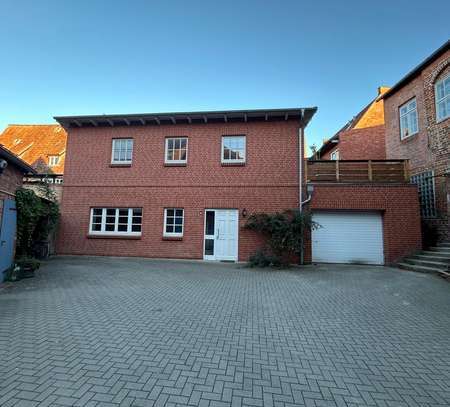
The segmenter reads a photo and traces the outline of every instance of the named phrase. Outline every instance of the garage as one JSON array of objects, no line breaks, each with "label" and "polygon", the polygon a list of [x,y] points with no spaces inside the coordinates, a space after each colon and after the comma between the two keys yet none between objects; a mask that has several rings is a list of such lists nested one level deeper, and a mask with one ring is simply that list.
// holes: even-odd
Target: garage
[{"label": "garage", "polygon": [[313,220],[321,226],[312,232],[312,262],[335,263],[384,264],[382,216],[380,212],[340,211],[317,211],[313,213]]}]

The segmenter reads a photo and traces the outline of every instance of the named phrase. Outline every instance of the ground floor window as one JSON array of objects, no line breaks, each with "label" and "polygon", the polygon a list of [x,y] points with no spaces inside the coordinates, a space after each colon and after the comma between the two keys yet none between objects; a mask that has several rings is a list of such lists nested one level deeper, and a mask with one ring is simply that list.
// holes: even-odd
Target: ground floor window
[{"label": "ground floor window", "polygon": [[89,233],[95,235],[141,235],[142,223],[142,208],[91,208],[91,212]]},{"label": "ground floor window", "polygon": [[421,216],[424,218],[432,218],[436,217],[435,192],[434,179],[434,175],[433,171],[427,171],[422,173],[411,176],[411,182],[417,185],[418,189],[421,211]]},{"label": "ground floor window", "polygon": [[164,211],[164,236],[172,237],[183,237],[184,219],[184,208],[166,208]]}]

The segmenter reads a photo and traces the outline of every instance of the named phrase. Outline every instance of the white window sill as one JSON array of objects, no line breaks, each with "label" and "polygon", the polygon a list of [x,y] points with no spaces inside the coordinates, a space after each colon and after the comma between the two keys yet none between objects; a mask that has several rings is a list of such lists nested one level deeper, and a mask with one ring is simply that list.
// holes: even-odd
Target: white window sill
[{"label": "white window sill", "polygon": [[185,165],[187,164],[187,160],[166,160],[164,163],[167,165]]},{"label": "white window sill", "polygon": [[180,234],[176,233],[165,233],[164,232],[163,237],[172,238],[181,238],[183,237],[183,233]]},{"label": "white window sill", "polygon": [[230,165],[243,165],[247,162],[244,160],[221,160],[221,164]]},{"label": "white window sill", "polygon": [[401,141],[407,140],[408,139],[418,134],[419,134],[418,130],[417,132],[410,134],[409,134],[406,136],[400,138]]},{"label": "white window sill", "polygon": [[132,163],[132,161],[111,161],[111,165],[131,165]]},{"label": "white window sill", "polygon": [[140,239],[142,235],[141,232],[129,233],[103,233],[89,232],[87,236],[89,238],[113,238],[136,239]]}]

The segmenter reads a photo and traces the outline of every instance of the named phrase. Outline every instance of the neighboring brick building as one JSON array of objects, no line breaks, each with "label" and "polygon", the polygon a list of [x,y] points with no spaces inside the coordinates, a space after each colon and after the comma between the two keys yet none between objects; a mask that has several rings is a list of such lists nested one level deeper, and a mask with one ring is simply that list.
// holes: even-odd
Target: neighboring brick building
[{"label": "neighboring brick building", "polygon": [[385,159],[385,139],[384,112],[382,95],[390,89],[386,87],[379,87],[377,97],[373,100],[347,124],[332,137],[324,142],[313,158],[324,160],[380,160]]},{"label": "neighboring brick building", "polygon": [[[83,254],[229,260],[246,260],[262,243],[261,237],[242,228],[248,215],[258,212],[271,213],[299,207],[301,202],[307,201],[304,181],[299,189],[299,180],[305,180],[304,160],[303,130],[315,112],[315,108],[298,109],[176,113],[131,115],[56,117],[68,133],[67,155],[58,248],[60,254]],[[414,238],[419,230],[416,188],[406,185],[400,175],[401,188],[397,185],[378,185],[375,189],[346,185],[337,185],[329,190],[330,199],[334,202],[334,209],[345,215],[349,211],[359,227],[375,213],[375,223],[384,226],[373,235],[381,241],[382,252],[373,262],[377,264],[394,262],[399,256],[417,249],[421,242]],[[326,185],[317,185],[311,204],[313,210],[324,210],[318,195]],[[398,205],[402,205],[404,220],[411,225],[410,229],[397,228],[392,219],[401,215]],[[408,202],[402,203],[394,198],[399,190]],[[360,219],[358,203],[370,214]],[[400,242],[394,242],[393,235],[400,237]],[[305,260],[311,259],[310,253],[305,252]]]},{"label": "neighboring brick building", "polygon": [[56,193],[59,200],[61,198],[64,168],[67,135],[65,131],[61,126],[56,124],[50,125],[26,125],[12,124],[7,127],[0,136],[0,143],[36,170],[36,175],[27,176],[24,182],[25,186],[33,188],[36,192],[35,184],[43,180],[50,183],[51,187]]},{"label": "neighboring brick building", "polygon": [[14,255],[16,228],[15,191],[22,186],[24,174],[34,174],[35,170],[0,144],[0,282],[3,282],[3,272],[10,267]]},{"label": "neighboring brick building", "polygon": [[418,183],[420,196],[422,216],[426,223],[437,230],[441,239],[449,238],[450,193],[450,41],[447,42],[402,79],[383,96],[384,101],[386,128],[386,154],[388,159],[408,159],[412,182]]}]

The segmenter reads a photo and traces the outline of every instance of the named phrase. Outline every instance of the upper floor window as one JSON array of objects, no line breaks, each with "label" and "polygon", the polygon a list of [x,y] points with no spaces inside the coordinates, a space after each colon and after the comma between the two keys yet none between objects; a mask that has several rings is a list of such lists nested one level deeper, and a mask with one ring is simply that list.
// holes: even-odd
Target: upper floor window
[{"label": "upper floor window", "polygon": [[171,237],[183,237],[184,217],[184,208],[166,208],[164,211],[164,236]]},{"label": "upper floor window", "polygon": [[339,150],[334,150],[330,155],[330,159],[333,160],[339,160]]},{"label": "upper floor window", "polygon": [[425,172],[411,176],[411,183],[416,184],[418,188],[419,200],[420,202],[421,214],[423,218],[431,218],[436,217],[435,189],[434,180],[434,175],[433,171],[427,171]]},{"label": "upper floor window", "polygon": [[49,156],[49,166],[52,167],[58,165],[59,161],[59,156],[57,155],[53,155]]},{"label": "upper floor window", "polygon": [[403,105],[399,107],[400,121],[400,135],[401,139],[404,139],[417,133],[418,133],[418,128],[417,105],[416,98],[414,98]]},{"label": "upper floor window", "polygon": [[222,136],[222,155],[221,159],[222,163],[245,163],[246,157],[246,136]]},{"label": "upper floor window", "polygon": [[446,77],[436,82],[435,89],[436,111],[437,121],[441,121],[445,119],[450,116],[450,73]]},{"label": "upper floor window", "polygon": [[112,155],[111,164],[131,164],[132,160],[133,146],[133,139],[112,139]]},{"label": "upper floor window", "polygon": [[137,236],[141,235],[142,221],[142,208],[91,208],[91,212],[89,232],[90,234],[99,235],[132,235]]},{"label": "upper floor window", "polygon": [[187,161],[187,155],[188,141],[187,137],[179,137],[175,138],[166,138],[165,143],[165,163],[181,164],[185,164]]}]

